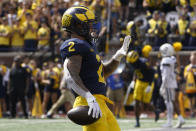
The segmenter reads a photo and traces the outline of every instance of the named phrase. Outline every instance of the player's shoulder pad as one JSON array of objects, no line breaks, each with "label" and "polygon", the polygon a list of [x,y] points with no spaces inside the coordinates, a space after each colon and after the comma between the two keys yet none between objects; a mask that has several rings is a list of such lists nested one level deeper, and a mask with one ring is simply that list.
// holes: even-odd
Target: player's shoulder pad
[{"label": "player's shoulder pad", "polygon": [[62,58],[65,59],[68,57],[72,56],[73,55],[81,55],[81,56],[87,51],[89,47],[87,46],[88,44],[86,41],[78,39],[79,38],[74,38],[67,40],[61,45],[60,50]]}]

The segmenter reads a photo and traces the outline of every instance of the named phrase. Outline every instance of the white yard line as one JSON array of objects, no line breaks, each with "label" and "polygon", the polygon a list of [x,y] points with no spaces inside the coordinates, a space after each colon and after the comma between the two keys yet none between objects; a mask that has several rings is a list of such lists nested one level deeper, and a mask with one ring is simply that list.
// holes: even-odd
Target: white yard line
[{"label": "white yard line", "polygon": [[[72,122],[68,119],[0,119],[0,129],[4,127],[14,127],[22,124],[27,125],[29,124],[32,125],[36,124],[35,125],[40,123],[41,124],[45,124],[49,123],[53,124],[58,123],[70,123]],[[135,128],[129,127],[132,129],[126,130],[121,130],[124,131],[196,131],[196,122],[195,118],[194,120],[188,119],[190,120],[186,120],[186,124],[184,125],[182,129],[166,128],[157,127],[151,128],[145,128],[145,129],[141,127],[142,128]],[[122,124],[123,123],[130,123],[131,125],[135,123],[135,120],[133,119],[118,119],[118,122]],[[155,123],[153,119],[144,119],[140,121],[143,122],[141,123],[148,124],[153,123],[153,127]],[[161,125],[162,124],[166,122],[166,120],[159,120],[157,124]],[[176,121],[178,120],[174,120],[174,123],[178,122]]]}]

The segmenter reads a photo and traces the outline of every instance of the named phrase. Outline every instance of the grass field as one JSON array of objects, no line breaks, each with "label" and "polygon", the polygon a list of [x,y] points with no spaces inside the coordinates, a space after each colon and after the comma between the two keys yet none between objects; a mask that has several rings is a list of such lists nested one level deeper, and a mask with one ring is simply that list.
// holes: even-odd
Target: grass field
[{"label": "grass field", "polygon": [[[27,119],[29,120],[23,119],[0,119],[0,131],[80,131],[82,130],[81,126],[75,124],[70,121],[71,120],[65,119]],[[122,131],[196,131],[196,119],[190,119],[186,120],[186,124],[181,129],[167,128],[161,128],[161,127],[166,121],[162,119],[155,123],[153,119],[142,119],[141,122],[141,128],[134,128],[135,120],[133,119],[118,119],[118,122]],[[174,124],[177,122],[175,119]]]}]

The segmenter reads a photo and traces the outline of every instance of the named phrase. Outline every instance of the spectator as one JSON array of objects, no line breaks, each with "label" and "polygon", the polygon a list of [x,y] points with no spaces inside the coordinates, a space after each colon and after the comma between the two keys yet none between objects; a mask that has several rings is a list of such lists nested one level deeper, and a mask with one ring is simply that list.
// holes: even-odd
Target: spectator
[{"label": "spectator", "polygon": [[60,3],[62,4],[59,4],[59,7],[58,12],[60,13],[61,17],[65,11],[70,7],[70,0],[65,0]]},{"label": "spectator", "polygon": [[95,24],[98,33],[99,35],[102,25],[102,23],[101,23],[103,20],[104,19],[102,15],[104,13],[105,5],[103,4],[105,4],[104,0],[94,0],[91,5],[90,8],[95,14],[97,22],[96,25]]},{"label": "spectator", "polygon": [[175,0],[162,0],[161,5],[161,12],[162,10],[165,14],[166,13],[170,11],[175,10],[176,3]]},{"label": "spectator", "polygon": [[48,51],[49,50],[49,46],[50,34],[50,30],[45,21],[42,21],[41,26],[38,30],[38,35],[37,33],[38,37],[38,50],[43,51]]},{"label": "spectator", "polygon": [[194,117],[195,116],[194,105],[196,101],[196,53],[195,51],[191,53],[190,60],[190,64],[185,67],[184,72],[184,77],[186,81],[186,87],[185,91],[189,99],[191,104],[190,109],[191,113],[191,117]]},{"label": "spectator", "polygon": [[24,32],[24,51],[33,51],[33,52],[37,50],[37,30],[38,26],[37,22],[32,19],[32,15],[30,13],[26,13],[26,21],[23,26],[24,26],[24,30],[23,28]]},{"label": "spectator", "polygon": [[185,13],[184,15],[183,13],[183,15],[181,15],[179,20],[178,21],[178,25],[177,23],[178,29],[178,30],[181,42],[182,42],[183,46],[187,46],[188,44],[188,37],[187,30],[189,26],[189,21],[185,18],[187,18]]},{"label": "spectator", "polygon": [[25,23],[26,19],[26,14],[28,13],[32,15],[33,15],[33,11],[31,10],[31,6],[29,2],[31,1],[26,2],[28,1],[19,3],[19,5],[17,13],[17,17],[20,21],[20,24],[23,25]]},{"label": "spectator", "polygon": [[21,64],[22,63],[21,56],[16,56],[14,59],[13,67],[10,72],[10,80],[8,89],[10,96],[10,104],[11,114],[11,118],[15,118],[16,116],[16,105],[19,99],[20,103],[21,101],[23,111],[24,113],[25,118],[28,118],[27,109],[25,98],[27,91],[28,83],[28,74],[25,68],[22,67]]},{"label": "spectator", "polygon": [[158,25],[156,26],[158,26],[156,31],[155,32],[156,36],[157,34],[156,39],[156,44],[157,46],[161,46],[163,44],[167,42],[167,37],[170,32],[170,26],[168,22],[166,21],[165,14],[163,13],[161,13],[160,16],[158,23]]},{"label": "spectator", "polygon": [[[116,37],[116,33],[118,32],[117,20],[119,19],[119,8],[121,8],[121,4],[119,0],[112,0],[111,7],[111,13],[112,27],[113,28],[112,35],[114,37]],[[126,23],[128,18],[127,19],[128,14],[124,20],[125,24]]]},{"label": "spectator", "polygon": [[52,22],[51,21],[51,17],[50,14],[45,15],[42,11],[42,7],[41,6],[37,6],[35,10],[34,8],[34,16],[33,16],[35,21],[38,23],[39,26],[42,20],[43,20],[47,22],[48,23]]},{"label": "spectator", "polygon": [[149,11],[151,12],[149,13],[153,13],[154,10],[159,10],[161,6],[161,0],[143,0],[143,7],[145,8]]},{"label": "spectator", "polygon": [[4,114],[6,110],[6,105],[5,101],[6,93],[6,87],[3,82],[4,82],[3,79],[6,73],[6,69],[7,71],[6,66],[4,66],[1,62],[0,65],[0,108],[2,109],[0,109],[3,113]]},{"label": "spectator", "polygon": [[81,5],[85,6],[89,8],[90,4],[90,0],[82,0],[82,2],[80,2],[80,6]]},{"label": "spectator", "polygon": [[[119,16],[120,20],[120,21],[125,22],[123,21],[128,21],[129,11],[128,12],[129,8],[128,5],[129,7],[129,1],[131,0],[120,0],[121,7],[120,10],[120,18]],[[139,0],[137,0],[137,1],[138,1]]]},{"label": "spectator", "polygon": [[189,29],[190,33],[189,31],[190,34],[189,41],[189,46],[194,47],[192,46],[196,46],[195,44],[196,42],[196,20],[192,21],[189,27],[190,31]]},{"label": "spectator", "polygon": [[158,27],[159,17],[159,12],[158,11],[154,11],[152,19],[151,18],[148,22],[147,29],[147,34],[148,32],[147,37],[147,43],[150,43],[151,45],[155,45],[155,39],[157,35],[158,31]]},{"label": "spectator", "polygon": [[35,60],[33,59],[29,61],[28,66],[29,68],[27,69],[30,69],[30,74],[28,71],[28,75],[30,75],[27,77],[30,77],[29,83],[29,87],[27,92],[27,96],[29,108],[28,107],[29,111],[28,111],[30,115],[33,108],[33,101],[35,94],[35,83],[37,82],[38,76],[38,75],[40,72],[39,68],[37,68],[37,64]]},{"label": "spectator", "polygon": [[122,79],[120,75],[121,74],[115,73],[117,74],[113,74],[107,78],[107,82],[109,89],[108,87],[107,95],[109,99],[111,99],[114,103],[114,104],[112,112],[118,117],[116,118],[120,118],[120,111],[122,107],[122,103],[124,92],[124,84]]},{"label": "spectator", "polygon": [[8,92],[7,89],[8,91],[8,87],[9,77],[10,71],[9,67],[8,67],[5,65],[3,65],[5,71],[6,68],[6,72],[3,78],[3,85],[5,89],[5,106],[2,107],[6,110],[4,111],[7,111],[5,114],[7,117],[9,113],[10,113],[9,110],[9,96],[7,92]]},{"label": "spectator", "polygon": [[10,7],[9,10],[7,17],[8,19],[9,26],[12,26],[14,20],[15,21],[17,17],[17,16],[16,12],[14,8],[15,7]]},{"label": "spectator", "polygon": [[0,49],[2,52],[6,52],[10,50],[10,34],[11,30],[9,24],[8,26],[8,21],[6,17],[3,17],[1,21],[0,28]]},{"label": "spectator", "polygon": [[191,21],[192,21],[196,20],[196,2],[193,7],[193,10],[190,14]]},{"label": "spectator", "polygon": [[12,50],[15,51],[22,51],[22,47],[24,46],[24,40],[23,36],[24,36],[23,32],[23,28],[21,27],[20,22],[19,20],[15,20],[14,22],[13,20],[13,25],[11,27],[12,32],[11,33],[11,42]]}]

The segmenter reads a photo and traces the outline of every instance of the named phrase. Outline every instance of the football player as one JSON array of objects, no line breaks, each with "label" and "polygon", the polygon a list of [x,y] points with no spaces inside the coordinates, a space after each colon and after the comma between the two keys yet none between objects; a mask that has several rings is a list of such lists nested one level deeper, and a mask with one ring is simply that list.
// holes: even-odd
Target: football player
[{"label": "football player", "polygon": [[171,44],[165,43],[160,48],[160,52],[162,57],[160,66],[162,79],[162,85],[161,83],[160,93],[163,97],[164,98],[167,110],[167,123],[164,125],[162,126],[167,127],[172,127],[173,111],[174,111],[174,109],[178,116],[178,122],[176,126],[176,128],[180,128],[185,122],[183,117],[180,114],[180,112],[176,104],[175,99],[175,90],[178,88],[177,83],[176,76],[175,72],[176,58],[173,56],[175,51],[174,50],[173,46]]},{"label": "football player", "polygon": [[136,123],[135,127],[140,127],[139,116],[140,116],[141,108],[141,104],[145,104],[144,105],[146,108],[149,104],[151,100],[153,90],[154,86],[153,80],[154,78],[154,70],[153,68],[149,66],[149,63],[147,58],[149,57],[149,53],[150,53],[152,49],[150,45],[147,45],[142,48],[141,55],[139,55],[139,51],[135,51],[133,50],[128,53],[126,58],[127,62],[131,64],[134,68],[134,71],[136,75],[136,79],[135,81],[133,80],[130,85],[133,89],[134,87],[134,94],[133,96],[136,103],[135,102],[135,107]]},{"label": "football player", "polygon": [[125,37],[123,45],[107,63],[102,63],[95,46],[93,38],[97,36],[95,34],[93,31],[93,24],[95,20],[95,14],[87,8],[82,6],[71,7],[67,9],[62,18],[62,25],[65,31],[71,34],[71,38],[65,41],[60,47],[61,55],[63,59],[64,63],[64,72],[68,72],[72,78],[72,79],[75,84],[76,85],[71,87],[77,96],[74,103],[73,107],[84,106],[89,106],[88,116],[89,114],[94,118],[101,116],[99,120],[91,124],[83,126],[83,131],[120,131],[120,128],[113,114],[110,110],[106,104],[106,102],[112,102],[106,96],[106,91],[105,78],[111,74],[117,67],[122,57],[126,55],[129,45],[131,39],[130,35]]}]

